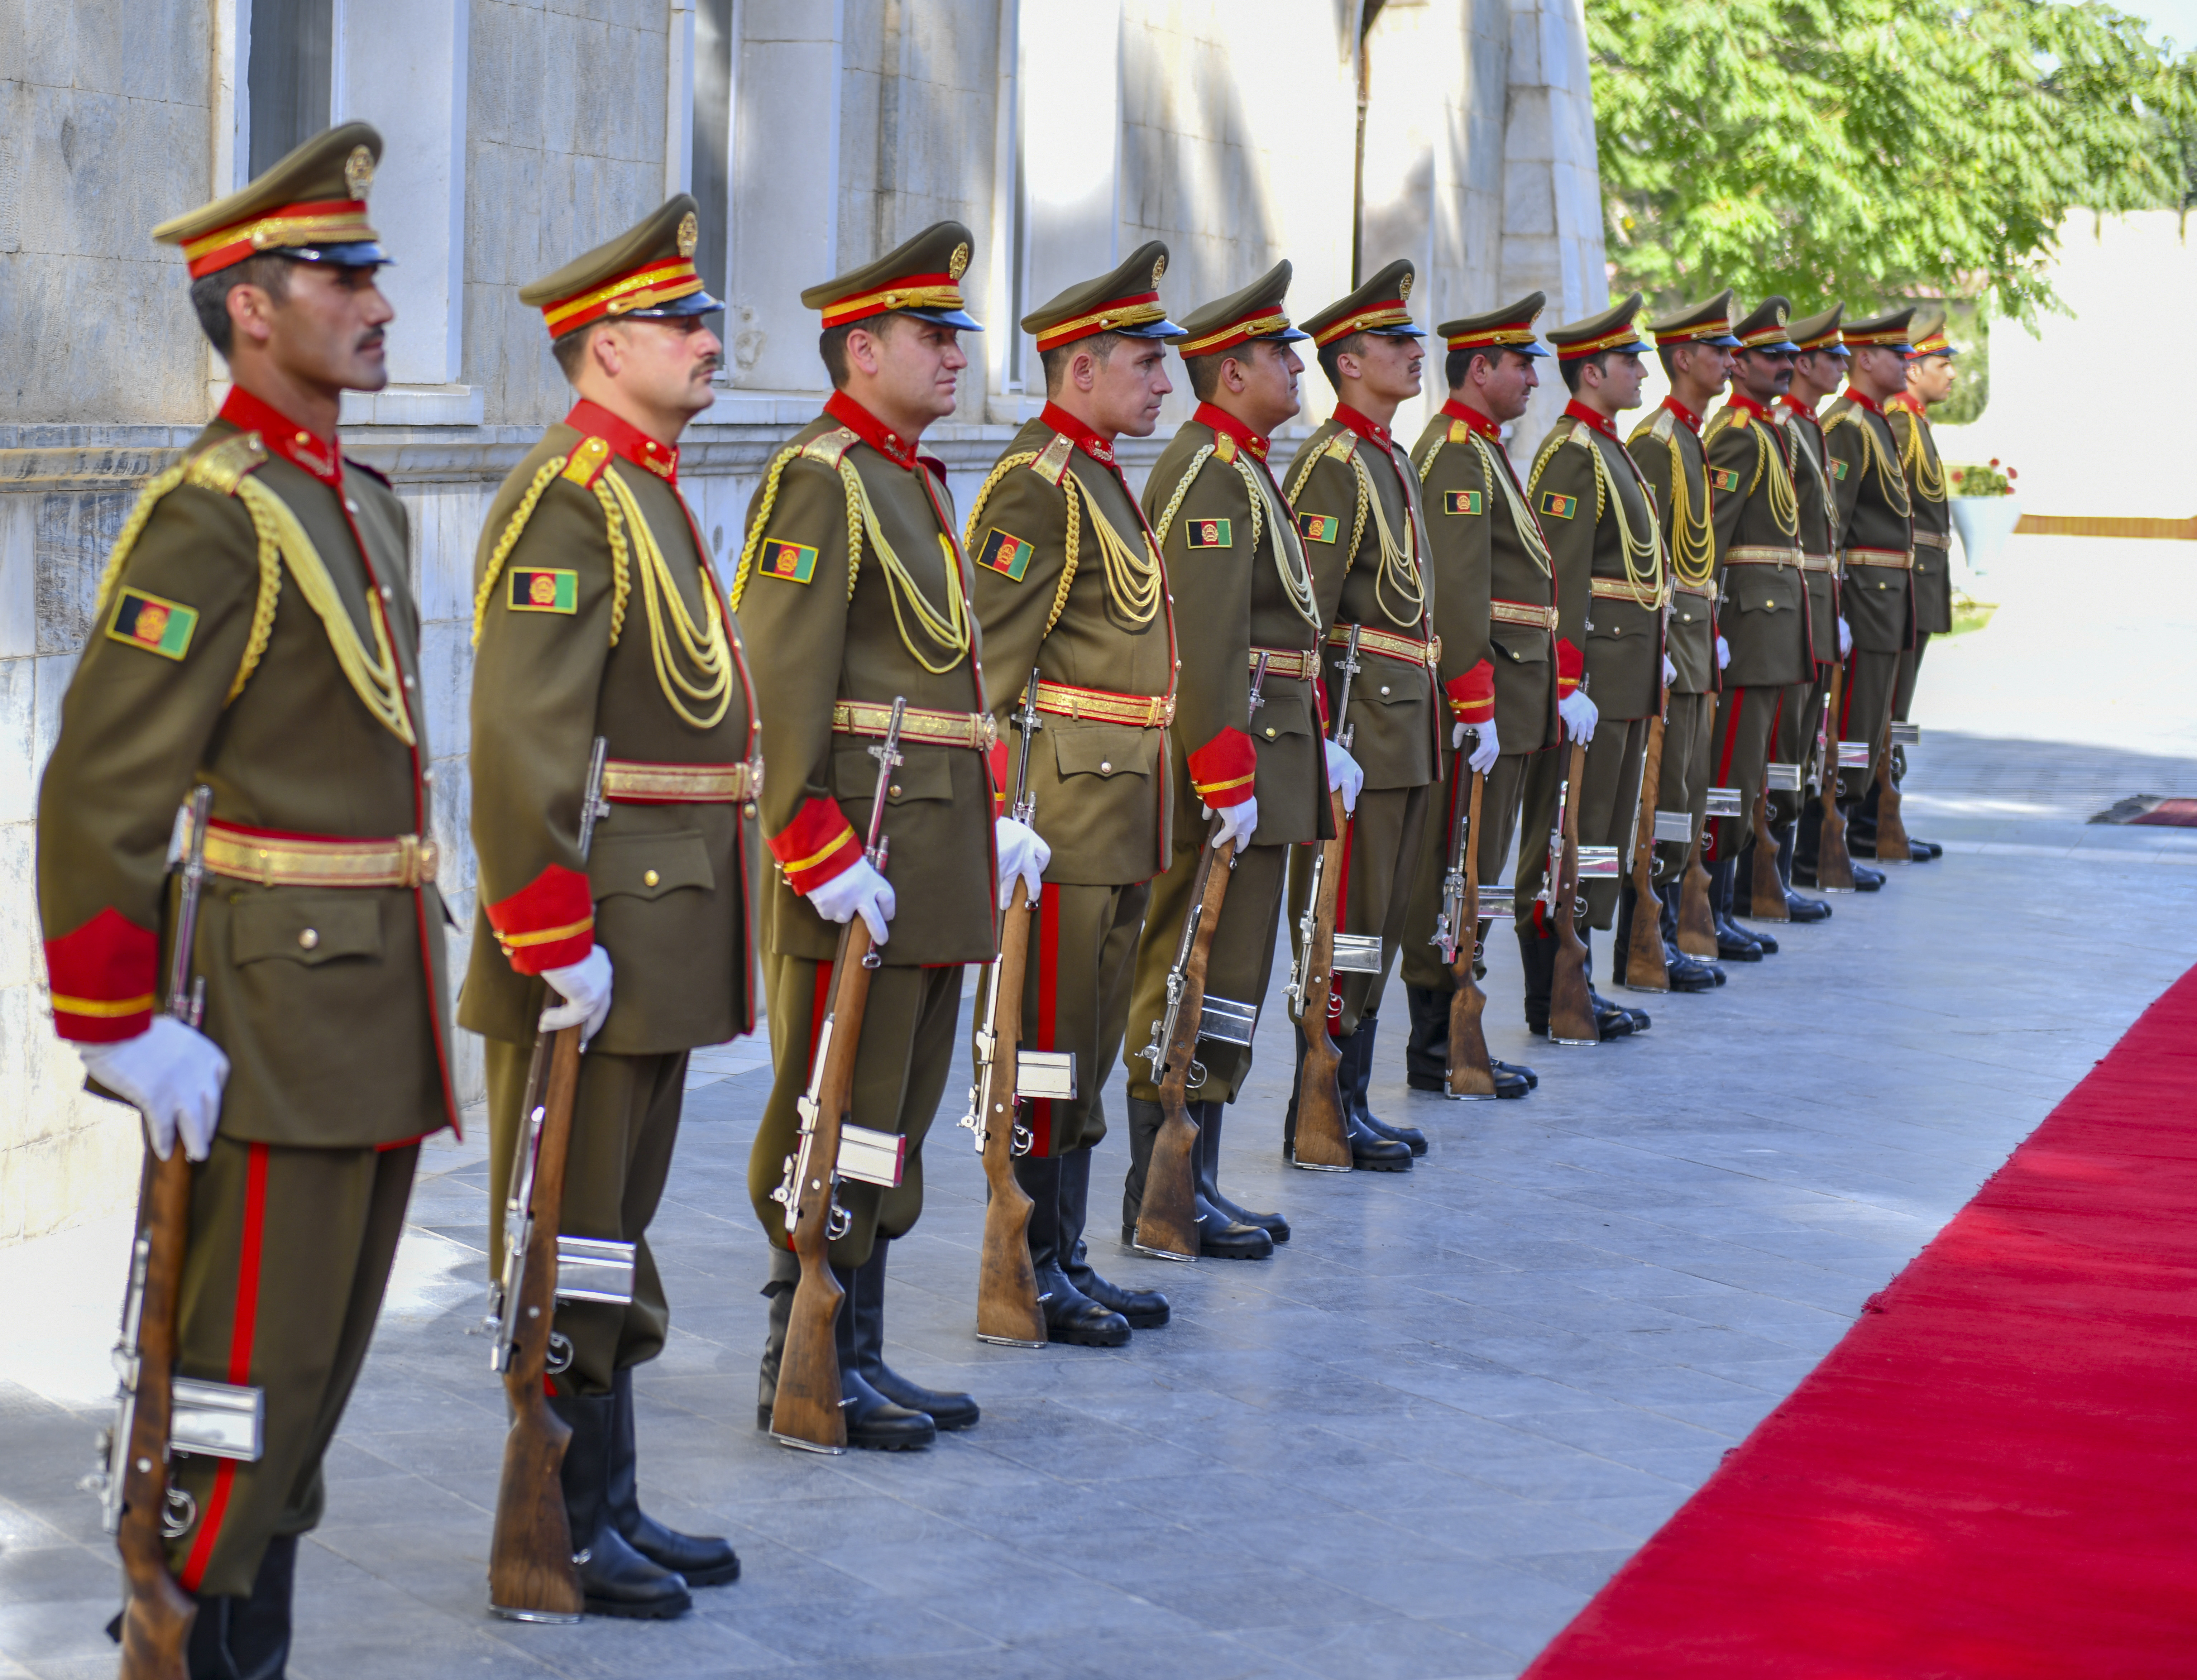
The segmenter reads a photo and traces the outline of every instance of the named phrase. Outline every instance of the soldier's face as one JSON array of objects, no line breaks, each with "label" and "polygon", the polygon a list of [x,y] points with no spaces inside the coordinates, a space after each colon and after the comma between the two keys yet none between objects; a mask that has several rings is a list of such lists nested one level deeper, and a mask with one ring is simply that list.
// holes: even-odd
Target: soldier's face
[{"label": "soldier's face", "polygon": [[[1600,365],[1601,394],[1618,411],[1639,407],[1645,369],[1638,351],[1625,350],[1610,352]],[[1591,375],[1597,371],[1591,363],[1587,371]]]},{"label": "soldier's face", "polygon": [[[1154,432],[1163,398],[1174,389],[1166,372],[1164,345],[1157,341],[1123,338],[1104,360],[1091,357],[1088,388],[1098,421],[1118,435],[1144,437]],[[1071,368],[1071,378],[1081,385],[1081,365]]]},{"label": "soldier's face", "polygon": [[1301,404],[1298,382],[1304,366],[1290,345],[1259,339],[1244,346],[1244,356],[1230,355],[1223,362],[1222,380],[1231,393],[1243,399],[1237,408],[1238,415],[1256,430],[1267,435],[1298,413]]},{"label": "soldier's face", "polygon": [[1469,364],[1469,380],[1477,387],[1481,404],[1491,418],[1502,424],[1522,417],[1539,382],[1534,359],[1514,350],[1504,349],[1493,364],[1485,356],[1474,357]]},{"label": "soldier's face", "polygon": [[1790,352],[1777,351],[1743,350],[1737,360],[1739,382],[1748,396],[1758,403],[1766,404],[1791,388],[1793,376],[1793,357]]},{"label": "soldier's face", "polygon": [[711,377],[722,362],[722,342],[700,316],[619,322],[602,333],[604,364],[622,389],[651,408],[685,417],[701,413],[715,402]]},{"label": "soldier's face", "polygon": [[1419,392],[1424,352],[1421,339],[1367,333],[1356,356],[1342,359],[1358,362],[1359,374],[1371,396],[1388,401],[1399,403]]},{"label": "soldier's face", "polygon": [[1955,362],[1949,356],[1929,356],[1909,364],[1906,377],[1909,389],[1919,400],[1930,404],[1944,403],[1950,396],[1956,379]]},{"label": "soldier's face", "polygon": [[[957,329],[910,316],[887,317],[892,323],[880,331],[851,333],[847,345],[850,366],[869,376],[878,405],[887,405],[904,426],[920,417],[925,423],[952,414],[957,403],[959,374],[968,366],[968,358],[959,345]],[[885,414],[886,406],[872,405],[874,412]]]},{"label": "soldier's face", "polygon": [[384,328],[394,316],[393,308],[377,287],[374,269],[298,262],[290,264],[287,294],[279,304],[260,287],[238,286],[229,295],[235,337],[262,350],[283,371],[309,384],[331,390],[380,391],[388,382]]}]

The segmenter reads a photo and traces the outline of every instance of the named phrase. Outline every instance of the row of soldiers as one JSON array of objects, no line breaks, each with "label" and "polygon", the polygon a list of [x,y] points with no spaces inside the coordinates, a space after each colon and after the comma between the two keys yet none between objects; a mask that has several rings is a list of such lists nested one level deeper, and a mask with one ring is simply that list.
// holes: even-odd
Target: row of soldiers
[{"label": "row of soldiers", "polygon": [[[1503,437],[1538,383],[1538,295],[1441,327],[1448,399],[1408,449],[1390,432],[1426,353],[1408,309],[1413,271],[1390,265],[1294,325],[1286,263],[1176,323],[1160,304],[1165,248],[1148,245],[1021,323],[1034,334],[1048,402],[1007,445],[964,520],[918,442],[955,409],[968,231],[948,222],[809,291],[833,392],[774,455],[725,588],[682,492],[679,439],[710,403],[722,350],[694,263],[697,206],[676,197],[623,235],[525,288],[577,400],[509,474],[488,509],[473,580],[469,800],[479,910],[455,1018],[486,1042],[491,1183],[504,1185],[522,1146],[528,1050],[539,1028],[584,1033],[560,1231],[634,1247],[630,1299],[561,1301],[551,1403],[572,1432],[561,1478],[590,1610],[679,1614],[739,1563],[723,1540],[680,1534],[641,1511],[633,1376],[664,1347],[670,1312],[646,1235],[668,1178],[689,1052],[753,1028],[766,1001],[774,1076],[753,1147],[753,1212],[770,1241],[757,1425],[768,1427],[798,1269],[776,1196],[817,1052],[839,930],[859,917],[877,948],[855,1063],[852,1115],[906,1141],[896,1184],[843,1181],[830,1260],[846,1301],[837,1319],[849,1443],[916,1448],[979,1420],[971,1397],[924,1388],[884,1363],[886,1272],[923,1205],[925,1138],[960,1057],[962,972],[999,953],[1003,910],[1019,882],[1034,907],[1023,1041],[1079,1069],[1075,1094],[1033,1100],[1015,1165],[1047,1336],[1115,1347],[1166,1323],[1165,1296],[1095,1269],[1086,1228],[1109,1070],[1126,1067],[1122,1229],[1132,1238],[1162,1123],[1156,1058],[1131,1026],[1157,1020],[1183,941],[1202,854],[1226,849],[1232,882],[1211,936],[1207,985],[1252,1010],[1266,997],[1284,905],[1311,893],[1307,860],[1342,838],[1337,924],[1378,959],[1340,978],[1328,1026],[1341,1054],[1352,1166],[1406,1171],[1427,1146],[1368,1106],[1387,975],[1401,955],[1413,1088],[1433,1089],[1446,1067],[1446,995],[1459,972],[1432,956],[1457,800],[1476,778],[1475,856],[1493,889],[1517,840],[1512,903],[1530,1027],[1547,1031],[1553,928],[1547,837],[1573,801],[1582,844],[1656,849],[1651,903],[1614,878],[1585,888],[1585,920],[1643,918],[1664,930],[1662,972],[1626,978],[1678,990],[1723,978],[1678,948],[1681,883],[1708,860],[1715,956],[1754,961],[1774,945],[1733,915],[1749,846],[1804,884],[1815,861],[1796,801],[1764,795],[1767,765],[1805,757],[1823,690],[1851,669],[1833,738],[1875,743],[1908,701],[1922,645],[1944,625],[1942,517],[1927,424],[1904,403],[1905,315],[1791,323],[1781,299],[1734,323],[1727,296],[1654,324],[1672,397],[1622,442],[1642,383],[1638,299],[1545,334],[1573,398],[1523,481]],[[201,437],[148,486],[116,543],[42,787],[38,879],[55,1018],[96,1088],[143,1110],[153,1156],[193,1162],[177,1368],[260,1397],[255,1454],[178,1457],[171,1471],[188,1513],[169,1543],[175,1580],[197,1603],[194,1676],[281,1673],[298,1537],[317,1522],[322,1459],[363,1359],[423,1138],[458,1122],[423,646],[404,505],[336,437],[342,391],[385,384],[391,311],[367,216],[380,136],[361,123],[317,136],[241,192],[155,230],[180,247],[233,390]],[[1219,1183],[1222,1121],[1251,1067],[1250,1034],[1206,1042],[1193,1105],[1198,1249],[1258,1260],[1290,1237],[1287,1219],[1238,1205]],[[165,1012],[179,801],[210,788],[194,1023]],[[1133,491],[1116,444],[1152,434],[1171,345],[1197,404]],[[1309,342],[1337,401],[1282,466],[1271,440],[1297,413]],[[882,868],[863,831],[879,783],[876,739],[896,728]],[[1769,826],[1703,820],[1713,783],[1751,797]],[[1004,724],[1025,722],[1025,800],[1010,811]],[[1645,1014],[1594,1001],[1597,1036],[1646,1028]],[[591,741],[607,740],[599,820],[586,791]],[[1494,1095],[1518,1097],[1533,1070],[1497,1063]],[[1560,744],[1585,745],[1585,775],[1568,786]],[[501,1253],[502,1196],[492,1194],[490,1254]],[[1661,762],[1642,820],[1650,732]]]}]

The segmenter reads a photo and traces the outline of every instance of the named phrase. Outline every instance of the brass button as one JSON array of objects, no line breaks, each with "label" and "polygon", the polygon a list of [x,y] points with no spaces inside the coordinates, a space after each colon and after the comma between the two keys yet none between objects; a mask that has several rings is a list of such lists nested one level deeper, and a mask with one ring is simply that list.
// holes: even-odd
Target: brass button
[{"label": "brass button", "polygon": [[901,785],[894,784],[889,786],[889,797],[898,798],[901,794],[902,791]]},{"label": "brass button", "polygon": [[650,869],[644,872],[643,880],[645,885],[652,888],[658,884],[660,878],[659,872],[653,869]]},{"label": "brass button", "polygon": [[301,948],[309,951],[315,949],[320,941],[320,936],[316,930],[308,927],[301,931],[298,936],[298,941]]},{"label": "brass button", "polygon": [[1110,761],[1102,761],[1100,764],[1099,768],[1102,773],[1110,773],[1112,767]]},{"label": "brass button", "polygon": [[1276,738],[1277,731],[1275,727],[1269,726],[1264,732],[1267,738],[1272,739]]},{"label": "brass button", "polygon": [[1379,692],[1384,697],[1389,695],[1391,692],[1389,686],[1383,685],[1380,688]]}]

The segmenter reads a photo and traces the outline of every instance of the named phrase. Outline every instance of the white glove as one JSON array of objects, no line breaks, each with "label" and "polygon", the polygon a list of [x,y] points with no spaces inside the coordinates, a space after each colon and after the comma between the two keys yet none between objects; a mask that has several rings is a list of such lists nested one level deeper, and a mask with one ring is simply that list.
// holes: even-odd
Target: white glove
[{"label": "white glove", "polygon": [[[1240,853],[1258,826],[1257,800],[1254,796],[1220,810],[1221,826],[1210,843],[1215,849],[1230,841],[1234,841]],[[1209,820],[1214,814],[1211,808],[1201,805],[1201,814]]]},{"label": "white glove", "polygon": [[864,858],[805,895],[817,912],[829,921],[845,924],[858,912],[867,923],[873,945],[883,946],[888,940],[887,924],[896,913],[896,899],[891,884]]},{"label": "white glove", "polygon": [[1676,666],[1667,652],[1661,658],[1662,679],[1663,685],[1667,686],[1674,681],[1678,674]]},{"label": "white glove", "polygon": [[1325,763],[1330,790],[1341,791],[1345,814],[1353,813],[1365,779],[1363,769],[1348,750],[1333,740],[1324,739]]},{"label": "white glove", "polygon": [[1050,846],[1031,828],[1007,816],[995,819],[995,839],[1000,907],[1005,908],[1012,901],[1013,884],[1018,877],[1026,885],[1029,901],[1034,905],[1041,895],[1042,873],[1050,863]]},{"label": "white glove", "polygon": [[1719,671],[1727,668],[1730,661],[1730,652],[1727,640],[1719,634],[1717,638],[1716,646]]},{"label": "white glove", "polygon": [[1598,710],[1584,690],[1576,690],[1558,701],[1558,708],[1561,718],[1570,738],[1581,743],[1591,742],[1598,716]]},{"label": "white glove", "polygon": [[[1492,720],[1477,727],[1477,744],[1467,761],[1469,770],[1484,775],[1493,768],[1501,751],[1496,726]],[[1452,750],[1462,749],[1468,726],[1459,723],[1452,728]]]},{"label": "white glove", "polygon": [[1852,637],[1849,623],[1841,617],[1837,620],[1839,658],[1842,662],[1851,655],[1852,644]]},{"label": "white glove", "polygon": [[537,1023],[542,1030],[553,1032],[575,1026],[581,1026],[583,1051],[601,1028],[611,1009],[612,991],[612,965],[604,947],[598,942],[577,964],[542,970],[543,977],[564,1001],[546,1005]]},{"label": "white glove", "polygon": [[188,1160],[206,1161],[218,1122],[223,1089],[230,1065],[225,1053],[203,1034],[170,1016],[155,1015],[148,1030],[127,1040],[102,1043],[80,1043],[76,1046],[92,1078],[143,1110],[154,1153],[163,1161],[171,1157],[179,1128]]}]

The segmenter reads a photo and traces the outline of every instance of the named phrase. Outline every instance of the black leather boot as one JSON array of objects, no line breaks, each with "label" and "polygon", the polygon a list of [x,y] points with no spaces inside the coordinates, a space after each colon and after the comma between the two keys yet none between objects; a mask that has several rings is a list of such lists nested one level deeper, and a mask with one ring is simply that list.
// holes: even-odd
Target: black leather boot
[{"label": "black leather boot", "polygon": [[896,1451],[928,1448],[936,1440],[936,1424],[929,1414],[901,1405],[878,1392],[863,1374],[866,1361],[873,1350],[865,1345],[864,1329],[873,1328],[881,1333],[881,1318],[866,1328],[861,1295],[861,1270],[834,1265],[831,1269],[845,1295],[833,1324],[842,1389],[842,1410],[849,1447],[864,1450]]},{"label": "black leather boot", "polygon": [[614,1377],[611,1457],[606,1490],[610,1521],[638,1553],[660,1567],[678,1573],[691,1588],[728,1584],[738,1580],[741,1567],[732,1546],[722,1538],[690,1536],[671,1529],[641,1511],[637,1492],[637,1459],[632,1369],[620,1370]]},{"label": "black leather boot", "polygon": [[1093,1151],[1087,1145],[1062,1156],[1058,1201],[1063,1268],[1074,1287],[1091,1300],[1122,1316],[1133,1330],[1156,1328],[1168,1324],[1171,1309],[1167,1297],[1159,1291],[1133,1289],[1118,1286],[1098,1273],[1088,1260],[1085,1231]]},{"label": "black leather boot", "polygon": [[1833,907],[1824,901],[1804,896],[1793,890],[1796,838],[1796,823],[1787,823],[1775,831],[1778,843],[1777,866],[1783,888],[1789,919],[1796,923],[1815,923],[1828,919],[1833,913]]},{"label": "black leather boot", "polygon": [[1356,1031],[1343,1045],[1342,1095],[1359,1122],[1377,1135],[1406,1144],[1415,1157],[1428,1153],[1428,1141],[1418,1127],[1393,1126],[1378,1119],[1370,1110],[1369,1092],[1377,1027],[1377,1016],[1362,1015]]},{"label": "black leather boot", "polygon": [[[1411,1090],[1446,1095],[1447,1088],[1448,1024],[1451,994],[1412,986],[1406,988],[1412,1028],[1406,1049],[1406,1083]],[[1490,1056],[1490,1069],[1494,1076],[1497,1098],[1522,1098],[1538,1081],[1531,1069],[1504,1063]]]},{"label": "black leather boot", "polygon": [[1751,930],[1742,929],[1731,918],[1731,896],[1736,863],[1732,858],[1719,858],[1710,866],[1711,880],[1710,898],[1713,918],[1717,934],[1720,961],[1757,962],[1776,947]]},{"label": "black leather boot", "polygon": [[548,1404],[572,1429],[562,1465],[562,1485],[585,1611],[593,1614],[635,1619],[670,1619],[691,1610],[693,1602],[683,1576],[643,1556],[617,1529],[610,1500],[616,1423],[616,1394],[593,1396],[554,1393]]},{"label": "black leather boot", "polygon": [[[1672,976],[1673,989],[1700,990],[1726,984],[1727,976],[1719,965],[1691,955],[1680,947],[1678,941],[1678,922],[1683,882],[1674,879],[1661,884],[1657,889],[1661,908],[1659,924],[1667,951],[1667,966]],[[1707,986],[1693,982],[1681,988],[1678,977],[1682,970],[1696,970],[1707,976]]]},{"label": "black leather boot", "polygon": [[1530,1033],[1546,1037],[1553,977],[1556,941],[1553,931],[1544,931],[1539,925],[1540,913],[1538,907],[1523,907],[1516,924],[1523,973],[1523,999],[1525,1021]]},{"label": "black leather boot", "polygon": [[[1343,1124],[1352,1153],[1354,1170],[1409,1171],[1414,1158],[1409,1146],[1400,1140],[1379,1135],[1359,1120],[1350,1096],[1351,1040],[1339,1040],[1336,1075]],[[1298,1092],[1301,1086],[1301,1069],[1307,1050],[1301,1028],[1296,1034],[1297,1077],[1284,1120],[1284,1160],[1293,1160],[1298,1111]]]},{"label": "black leather boot", "polygon": [[1081,1292],[1065,1272],[1061,1213],[1062,1158],[1029,1156],[1016,1158],[1012,1164],[1017,1180],[1034,1203],[1027,1227],[1029,1245],[1049,1341],[1076,1345],[1110,1347],[1127,1344],[1132,1330],[1125,1318]]},{"label": "black leather boot", "polygon": [[[290,1647],[297,1536],[277,1536],[268,1542],[249,1596],[200,1596],[185,1654],[188,1680],[283,1680]],[[120,1617],[107,1629],[111,1637],[120,1639]]]},{"label": "black leather boot", "polygon": [[1128,1097],[1125,1101],[1129,1160],[1123,1183],[1122,1243],[1126,1248],[1133,1245],[1135,1226],[1140,1216],[1143,1191],[1156,1136],[1163,1121],[1163,1114],[1157,1103]]},{"label": "black leather boot", "polygon": [[1577,931],[1586,949],[1585,969],[1591,1006],[1593,1010],[1598,1034],[1603,1041],[1647,1030],[1653,1022],[1646,1011],[1615,1004],[1596,992],[1591,984],[1593,961],[1592,930],[1581,926]]},{"label": "black leather boot", "polygon": [[1191,1105],[1200,1131],[1198,1180],[1199,1195],[1233,1222],[1264,1230],[1275,1244],[1290,1241],[1290,1228],[1285,1217],[1277,1213],[1260,1213],[1247,1209],[1220,1192],[1217,1183],[1225,1103],[1206,1102]]},{"label": "black leather boot", "polygon": [[795,1254],[773,1244],[768,1278],[760,1293],[769,1301],[766,1341],[759,1371],[756,1428],[768,1431],[774,1403],[777,1380],[791,1315],[793,1294],[799,1278],[799,1261]]},{"label": "black leather boot", "polygon": [[870,1260],[857,1270],[858,1290],[853,1303],[863,1320],[856,1326],[857,1343],[861,1351],[862,1375],[874,1389],[897,1405],[929,1415],[938,1430],[956,1431],[969,1428],[979,1421],[981,1410],[972,1397],[961,1392],[930,1390],[894,1372],[883,1359],[884,1331],[883,1317],[890,1238],[876,1237]]},{"label": "black leather boot", "polygon": [[1189,1104],[1187,1111],[1193,1123],[1199,1125],[1200,1138],[1192,1156],[1194,1207],[1198,1231],[1200,1257],[1257,1260],[1271,1258],[1276,1241],[1265,1228],[1240,1220],[1207,1196],[1204,1181],[1205,1129],[1202,1119],[1208,1110],[1216,1111],[1223,1105],[1217,1102]]}]

